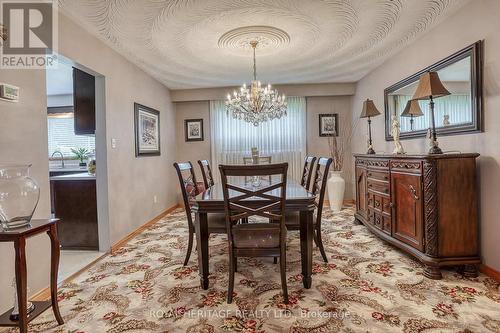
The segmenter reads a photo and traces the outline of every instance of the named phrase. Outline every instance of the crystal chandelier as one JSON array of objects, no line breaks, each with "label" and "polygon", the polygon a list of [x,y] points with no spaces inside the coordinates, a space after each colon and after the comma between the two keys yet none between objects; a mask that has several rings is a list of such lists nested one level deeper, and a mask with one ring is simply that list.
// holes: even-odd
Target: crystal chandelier
[{"label": "crystal chandelier", "polygon": [[233,96],[228,94],[226,103],[226,107],[228,114],[232,114],[233,118],[237,119],[241,119],[256,126],[263,122],[274,119],[278,119],[287,114],[287,105],[285,95],[279,95],[277,90],[272,90],[270,84],[265,87],[261,87],[261,82],[257,81],[256,68],[256,53],[257,41],[251,41],[250,44],[253,49],[253,80],[249,88],[245,83],[241,88],[239,92],[234,91]]}]

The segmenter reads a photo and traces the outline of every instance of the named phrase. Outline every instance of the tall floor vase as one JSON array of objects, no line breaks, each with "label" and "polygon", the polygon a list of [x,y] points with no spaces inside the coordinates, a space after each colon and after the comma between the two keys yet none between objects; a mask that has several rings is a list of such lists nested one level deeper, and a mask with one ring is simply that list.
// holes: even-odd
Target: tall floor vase
[{"label": "tall floor vase", "polygon": [[344,198],[345,186],[345,180],[341,176],[341,171],[330,171],[329,177],[327,183],[329,203],[332,211],[336,212],[341,211]]}]

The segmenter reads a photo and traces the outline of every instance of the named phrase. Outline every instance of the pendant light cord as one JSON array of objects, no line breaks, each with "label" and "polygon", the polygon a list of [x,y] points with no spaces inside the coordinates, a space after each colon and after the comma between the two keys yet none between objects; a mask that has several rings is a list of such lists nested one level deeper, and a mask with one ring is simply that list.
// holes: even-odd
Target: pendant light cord
[{"label": "pendant light cord", "polygon": [[250,43],[253,49],[253,67],[254,81],[256,81],[256,48],[259,42],[255,41],[250,42]]}]

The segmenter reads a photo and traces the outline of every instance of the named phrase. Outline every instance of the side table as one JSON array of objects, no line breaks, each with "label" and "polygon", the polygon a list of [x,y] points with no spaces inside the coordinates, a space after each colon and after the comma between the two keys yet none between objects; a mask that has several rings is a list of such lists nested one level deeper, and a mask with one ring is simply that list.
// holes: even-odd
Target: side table
[{"label": "side table", "polygon": [[[57,299],[57,280],[60,251],[60,244],[58,238],[56,224],[58,219],[33,219],[30,225],[23,227],[10,230],[5,230],[0,227],[0,242],[13,242],[15,250],[15,270],[17,293],[19,309],[19,321],[13,321],[9,319],[10,315],[13,309],[12,308],[6,312],[0,315],[0,327],[19,327],[21,333],[28,333],[28,323],[42,313],[51,306],[58,324],[61,325],[64,323],[59,311]],[[51,245],[51,263],[50,284],[51,300],[33,302],[35,308],[28,316],[26,307],[27,305],[27,276],[26,253],[25,249],[26,239],[43,232],[47,233],[50,239]]]}]

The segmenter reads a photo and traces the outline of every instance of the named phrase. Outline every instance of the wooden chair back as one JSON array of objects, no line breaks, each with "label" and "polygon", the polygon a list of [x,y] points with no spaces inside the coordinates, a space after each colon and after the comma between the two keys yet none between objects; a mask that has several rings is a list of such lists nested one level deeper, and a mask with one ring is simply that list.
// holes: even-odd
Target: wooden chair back
[{"label": "wooden chair back", "polygon": [[[249,165],[248,166],[234,165],[220,165],[219,168],[221,175],[222,186],[225,206],[227,232],[230,245],[232,247],[232,227],[238,220],[245,219],[252,216],[260,216],[280,223],[280,242],[283,243],[282,237],[286,237],[285,219],[284,218],[286,193],[287,175],[288,163],[281,163],[279,164]],[[261,177],[266,176],[279,176],[277,181],[271,183],[265,186],[260,186],[256,187],[243,185],[237,181],[243,176],[252,177],[257,176]],[[236,182],[232,182],[233,178]]]},{"label": "wooden chair back", "polygon": [[204,183],[205,189],[207,189],[215,184],[214,183],[214,182],[210,164],[208,160],[198,160],[198,163],[202,172],[202,175]]},{"label": "wooden chair back", "polygon": [[310,185],[312,174],[313,174],[314,164],[316,160],[316,157],[311,156],[307,156],[304,161],[303,174],[302,172],[301,182],[301,186],[305,187],[309,192],[310,189]]},{"label": "wooden chair back", "polygon": [[195,226],[193,224],[191,210],[191,205],[194,199],[200,192],[198,188],[193,166],[191,162],[183,162],[179,163],[175,162],[173,165],[177,172],[178,177],[184,204],[189,226],[191,227]]},{"label": "wooden chair back", "polygon": [[325,195],[329,171],[330,166],[333,160],[332,158],[328,158],[320,157],[317,162],[316,167],[314,179],[312,189],[312,193],[316,195],[317,213],[317,225],[319,226],[321,222],[321,217]]},{"label": "wooden chair back", "polygon": [[[258,156],[257,159],[257,164],[271,164],[272,162],[272,156],[268,155],[270,156]],[[253,157],[248,156],[244,156],[243,159],[244,165],[252,165],[254,164],[254,160]],[[245,183],[248,183],[248,176],[244,177],[245,181]],[[268,179],[269,182],[271,182],[271,176],[269,176]]]}]

